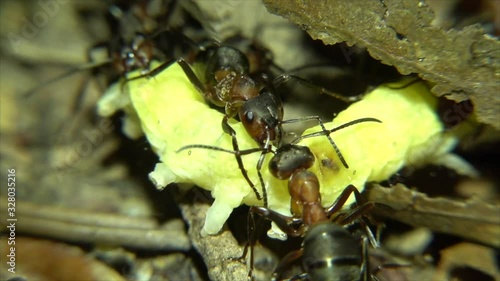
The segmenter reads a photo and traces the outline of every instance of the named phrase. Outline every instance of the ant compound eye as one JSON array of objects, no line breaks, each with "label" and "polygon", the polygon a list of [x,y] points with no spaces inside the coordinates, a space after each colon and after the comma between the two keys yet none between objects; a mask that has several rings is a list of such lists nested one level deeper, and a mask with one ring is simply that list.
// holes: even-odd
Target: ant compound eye
[{"label": "ant compound eye", "polygon": [[245,118],[247,122],[252,123],[254,121],[254,117],[255,117],[253,112],[251,111],[247,111],[245,114]]}]

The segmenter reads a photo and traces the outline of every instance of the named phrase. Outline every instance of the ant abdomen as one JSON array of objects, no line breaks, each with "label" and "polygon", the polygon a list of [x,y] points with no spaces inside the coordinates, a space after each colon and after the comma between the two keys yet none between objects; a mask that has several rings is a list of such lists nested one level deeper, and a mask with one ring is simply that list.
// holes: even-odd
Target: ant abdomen
[{"label": "ant abdomen", "polygon": [[215,77],[219,76],[216,72],[223,71],[229,71],[233,72],[238,75],[242,75],[249,72],[249,63],[247,57],[240,51],[234,48],[227,46],[215,46],[209,50],[209,57],[206,66],[207,70],[205,74],[206,81],[210,83],[217,84]]},{"label": "ant abdomen", "polygon": [[351,233],[343,227],[334,223],[327,222],[317,224],[311,227],[304,237],[303,248],[302,264],[310,280],[331,280],[344,281],[361,280],[363,273],[363,254],[361,244],[359,240],[353,237]]}]

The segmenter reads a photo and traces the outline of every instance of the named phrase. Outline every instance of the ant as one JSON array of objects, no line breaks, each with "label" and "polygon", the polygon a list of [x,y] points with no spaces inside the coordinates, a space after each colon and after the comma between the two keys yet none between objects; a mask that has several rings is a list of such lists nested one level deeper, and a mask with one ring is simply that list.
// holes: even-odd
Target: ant
[{"label": "ant", "polygon": [[[124,42],[119,43],[120,48],[112,47],[116,44],[104,43],[96,44],[88,51],[87,56],[89,63],[74,68],[60,75],[46,81],[34,88],[26,92],[24,95],[27,98],[31,97],[36,91],[43,87],[70,76],[84,70],[94,70],[108,65],[112,65],[112,73],[110,79],[110,81],[123,76],[127,73],[134,70],[139,69],[149,70],[149,65],[153,57],[154,49],[154,43],[142,34],[138,33],[129,45]],[[99,48],[104,46],[108,47],[108,58],[102,61],[94,62],[91,54],[92,50]],[[93,71],[92,75],[96,75]]]},{"label": "ant", "polygon": [[[136,2],[119,3],[111,6],[108,10],[107,17],[111,33],[120,35],[115,36],[108,42],[97,43],[90,48],[87,52],[87,59],[88,63],[74,68],[60,75],[46,81],[34,88],[26,92],[24,95],[27,99],[36,92],[40,88],[84,70],[92,70],[92,76],[97,76],[95,70],[107,66],[111,66],[111,71],[108,78],[109,82],[125,76],[127,73],[141,68],[143,73],[150,71],[150,64],[153,59],[165,60],[168,55],[171,51],[166,49],[171,47],[162,45],[154,40],[168,29],[165,29],[154,32],[152,28],[155,18],[148,13],[147,7],[149,0],[141,0]],[[174,8],[174,2],[167,3],[162,0],[161,17],[168,20]],[[95,62],[93,58],[92,52],[103,47],[107,49],[107,58],[101,61]],[[131,20],[136,23],[132,27],[126,28],[133,25],[126,22]],[[176,38],[172,31],[167,37]]]},{"label": "ant", "polygon": [[[146,76],[153,77],[164,69],[168,67],[173,63],[177,62],[181,67],[190,81],[199,92],[212,104],[217,107],[225,107],[225,115],[222,121],[222,128],[224,132],[231,136],[234,151],[240,151],[236,137],[236,133],[229,123],[229,119],[239,114],[240,120],[246,124],[247,131],[250,130],[250,124],[253,120],[252,115],[245,116],[242,109],[248,101],[257,97],[266,89],[258,82],[250,76],[248,60],[244,53],[230,46],[217,46],[201,47],[196,55],[192,66],[183,58],[168,62],[161,65],[147,74],[143,75],[127,80],[128,81]],[[236,152],[235,157],[245,179],[255,193],[258,200],[263,200],[260,194],[246,172],[240,154]],[[282,104],[274,94],[267,102],[272,103],[272,108],[276,110],[271,113],[274,120],[278,120],[283,118],[283,109],[276,104]],[[265,130],[268,135],[266,140],[254,138],[260,145],[266,148],[270,148],[270,141],[273,139],[281,138],[281,131],[277,131]],[[178,152],[189,148],[191,147],[183,147]],[[264,187],[263,189],[264,198],[266,198]],[[198,77],[196,73],[204,74]],[[255,132],[252,136],[256,136]],[[267,200],[265,204],[267,207]]]},{"label": "ant", "polygon": [[[308,169],[312,167],[315,161],[314,155],[308,147],[291,144],[286,144],[279,148],[269,163],[270,172],[277,178],[283,180],[288,180],[289,193],[291,197],[291,210],[292,216],[286,216],[264,207],[251,206],[249,214],[257,214],[276,223],[280,229],[289,235],[304,237],[302,248],[288,254],[278,265],[273,275],[273,280],[281,280],[286,268],[301,257],[305,272],[288,280],[303,280],[307,278],[314,280],[368,280],[367,261],[367,242],[364,238],[362,245],[342,226],[352,222],[362,216],[373,207],[374,203],[361,204],[349,213],[340,213],[341,208],[353,192],[357,202],[361,202],[361,196],[358,190],[352,185],[347,186],[333,204],[327,208],[322,207],[319,189],[320,185],[317,176]],[[371,244],[378,245],[370,231]]]},{"label": "ant", "polygon": [[[360,202],[360,194],[354,186],[347,187],[334,204],[326,210],[322,206],[319,191],[319,181],[315,174],[308,170],[314,163],[316,159],[308,147],[293,144],[286,144],[278,148],[269,163],[269,168],[273,176],[281,180],[289,180],[288,186],[291,197],[291,205],[292,217],[287,217],[266,208],[266,206],[262,207],[251,206],[251,213],[256,213],[271,220],[276,222],[281,229],[292,236],[304,236],[310,226],[323,222],[327,222],[332,215],[337,213],[349,198],[350,194],[354,192],[358,202]],[[360,118],[339,126],[330,130],[325,129],[323,135],[329,136],[329,134],[352,125],[364,122],[382,122],[374,118]],[[339,217],[334,220],[338,223],[342,225],[352,221],[367,210],[372,205],[364,205],[347,217]],[[237,153],[231,151],[213,147],[204,146],[204,148],[209,148],[232,153]],[[242,155],[253,152],[255,150],[239,151]],[[372,235],[370,240],[372,244],[377,245]],[[247,248],[246,247],[242,257],[246,255]],[[334,228],[334,226],[326,226],[326,228]],[[300,228],[295,228],[298,224]]]},{"label": "ant", "polygon": [[[331,207],[325,209],[321,204],[319,189],[319,181],[315,174],[307,169],[312,167],[316,159],[308,147],[291,144],[285,144],[277,149],[269,163],[269,168],[272,175],[281,180],[289,180],[288,185],[291,198],[291,217],[285,216],[269,209],[265,206],[261,207],[253,206],[250,210],[250,215],[255,213],[274,221],[285,232],[292,236],[305,236],[303,249],[292,253],[283,260],[276,270],[275,278],[279,278],[288,265],[302,256],[307,258],[313,255],[311,252],[319,240],[316,236],[325,237],[326,242],[332,245],[346,245],[344,253],[354,253],[358,255],[345,266],[341,265],[334,268],[342,272],[351,271],[356,265],[360,275],[366,273],[366,264],[361,264],[365,256],[356,252],[360,245],[342,225],[352,222],[373,207],[373,203],[363,204],[348,214],[340,214],[335,217],[353,192],[357,202],[361,202],[359,191],[352,184],[346,188]],[[181,148],[194,147],[212,149],[224,152],[243,155],[258,151],[258,149],[253,149],[238,151],[233,151],[211,146],[194,145]],[[360,118],[326,131],[328,134],[355,124],[363,122],[381,122],[373,118]],[[317,272],[312,269],[321,267],[313,264],[310,270],[306,270],[307,275],[316,280],[313,274],[326,274]],[[369,235],[372,244],[377,245],[376,239]],[[247,246],[244,252],[240,259],[245,258],[248,248]],[[251,268],[253,268],[253,259],[251,257]],[[363,245],[363,251],[365,251],[366,245]],[[253,247],[250,254],[253,257]],[[341,253],[339,258],[344,258]],[[249,276],[253,275],[250,270]]]},{"label": "ant", "polygon": [[[205,48],[201,48],[195,59],[192,67],[182,58],[175,61],[180,65],[191,82],[200,93],[212,104],[225,109],[225,115],[222,121],[222,128],[224,132],[231,136],[234,154],[240,170],[245,179],[259,200],[263,200],[263,205],[267,207],[267,195],[261,170],[266,154],[272,151],[272,146],[280,146],[283,134],[283,124],[311,120],[315,120],[326,130],[319,116],[312,116],[287,120],[283,120],[283,103],[277,92],[276,87],[293,79],[311,87],[318,88],[320,92],[328,94],[346,102],[351,102],[359,99],[359,97],[346,98],[314,85],[310,82],[297,76],[288,74],[282,74],[270,81],[269,77],[264,73],[259,65],[253,69],[261,75],[257,78],[251,73],[248,59],[244,53],[235,48],[224,45],[216,45]],[[261,155],[256,166],[262,190],[262,197],[250,179],[244,167],[241,156],[252,152],[242,152],[239,148],[236,133],[228,121],[237,115],[247,132],[261,148]],[[344,166],[349,168],[336,145],[329,135],[325,134],[339,156]],[[181,148],[176,152],[192,148],[207,148],[217,149],[210,146],[202,145],[188,145]],[[168,62],[149,73],[148,75],[154,75],[174,62]],[[268,60],[257,60],[261,66],[271,64]],[[276,69],[282,69],[278,65]]]},{"label": "ant", "polygon": [[[264,218],[272,221],[283,231],[293,237],[304,237],[301,249],[293,251],[286,255],[278,265],[273,274],[273,280],[372,280],[379,280],[373,275],[385,268],[398,268],[408,266],[397,264],[382,264],[369,272],[368,261],[368,241],[376,248],[381,247],[362,217],[377,204],[373,202],[362,203],[361,195],[355,186],[351,185],[347,186],[330,207],[324,208],[321,203],[320,186],[317,176],[309,169],[314,165],[315,157],[309,148],[291,143],[281,146],[269,162],[269,170],[274,177],[281,180],[288,180],[288,191],[291,197],[290,208],[292,216],[286,216],[264,207],[252,206],[249,213],[253,222],[253,214],[257,214]],[[349,224],[356,221],[366,229],[367,236],[360,239],[356,237],[343,226]],[[300,259],[305,272],[287,279],[282,279],[287,268]],[[348,212],[340,212],[353,192],[356,200],[357,207]],[[355,120],[327,131],[327,133],[333,132],[354,124],[360,120]],[[252,277],[253,261],[252,259],[249,277]],[[305,135],[309,137],[322,135],[318,134]],[[242,256],[245,257],[247,250],[247,246]],[[250,241],[256,241],[253,236]]]}]

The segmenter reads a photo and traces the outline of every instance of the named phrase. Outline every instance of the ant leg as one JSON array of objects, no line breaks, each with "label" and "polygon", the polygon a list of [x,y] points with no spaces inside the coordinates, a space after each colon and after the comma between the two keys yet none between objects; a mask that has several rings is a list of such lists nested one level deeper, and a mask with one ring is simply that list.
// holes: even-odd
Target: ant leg
[{"label": "ant leg", "polygon": [[189,66],[185,60],[181,58],[177,60],[177,62],[181,67],[186,75],[190,81],[194,86],[205,98],[209,99],[208,94],[208,93],[205,86],[204,85],[196,75],[192,69],[191,66]]},{"label": "ant leg", "polygon": [[266,140],[266,141],[263,147],[263,150],[260,156],[256,167],[259,179],[262,189],[264,208],[268,208],[267,190],[263,179],[261,171],[264,160],[267,153],[272,152],[271,147],[269,136],[268,134]]},{"label": "ant leg", "polygon": [[[275,222],[284,231],[293,236],[299,236],[303,234],[304,229],[297,230],[290,225],[295,224],[300,224],[300,219],[294,219],[294,218],[282,215],[266,208],[253,206],[249,208],[248,219],[247,235],[248,239],[242,254],[239,258],[235,258],[232,260],[237,260],[241,262],[245,258],[248,253],[248,249],[250,246],[250,269],[248,275],[249,278],[253,278],[254,258],[254,246],[257,240],[258,232],[262,227],[264,220],[262,219],[267,219]],[[302,256],[302,250],[296,251],[298,255],[294,257],[293,252],[287,255],[278,265],[273,275],[273,280],[280,280],[282,279],[277,279],[284,269],[291,263]],[[259,214],[260,216],[255,226],[255,221],[254,214]]]},{"label": "ant leg", "polygon": [[227,115],[223,117],[222,124],[223,131],[231,136],[232,140],[233,148],[236,153],[235,152],[235,157],[242,174],[247,182],[248,183],[255,194],[258,200],[262,200],[261,196],[250,179],[244,167],[241,156],[238,152],[240,151],[236,135],[236,133],[233,128],[229,125],[228,120],[229,119]]},{"label": "ant leg", "polygon": [[[284,270],[297,260],[302,257],[303,253],[303,248],[301,248],[301,249],[293,251],[288,254],[280,261],[275,270],[273,274],[272,279],[273,281],[278,280],[283,280],[282,277],[283,272],[284,274]],[[307,280],[302,278],[306,276],[304,276],[300,275],[292,277],[292,279],[286,279],[289,280]]]},{"label": "ant leg", "polygon": [[265,155],[269,152],[264,150],[261,154],[257,163],[257,171],[259,179],[260,185],[261,183],[263,198],[263,204],[266,209],[268,206],[267,192],[266,188],[262,175],[261,170],[265,156]]},{"label": "ant leg", "polygon": [[259,217],[257,221],[257,224],[255,226],[255,221],[254,214],[249,208],[249,222],[251,221],[253,224],[253,228],[248,228],[247,231],[248,231],[247,236],[249,240],[248,240],[246,245],[245,246],[244,252],[241,258],[243,259],[248,251],[248,247],[250,246],[250,269],[248,273],[248,277],[252,280],[254,280],[253,272],[254,268],[254,262],[255,258],[254,251],[254,246],[255,246],[257,242],[261,232],[264,225],[264,217]]},{"label": "ant leg", "polygon": [[[247,218],[247,241],[244,248],[243,252],[241,256],[237,258],[231,258],[231,260],[240,262],[246,264],[245,259],[248,253],[248,249],[250,246],[250,268],[248,274],[248,279],[253,280],[254,257],[254,250],[253,246],[254,246],[257,240],[257,235],[256,233],[257,229],[255,223],[254,213],[249,210]],[[262,223],[262,216],[257,223],[258,228]]]},{"label": "ant leg", "polygon": [[49,79],[50,80],[44,81],[33,88],[27,91],[22,94],[23,98],[29,98],[39,90],[42,88],[47,86],[67,77],[69,77],[81,71],[100,67],[110,63],[112,61],[110,60],[109,59],[101,62],[90,62],[80,66],[74,67],[62,74]]},{"label": "ant leg", "polygon": [[329,207],[325,210],[327,214],[328,217],[331,217],[333,214],[338,212],[345,204],[345,203],[348,199],[353,192],[354,192],[356,201],[359,205],[360,202],[362,202],[361,195],[355,186],[351,185],[348,185],[337,198],[335,202]]},{"label": "ant leg", "polygon": [[[254,258],[254,246],[257,240],[257,238],[255,222],[253,213],[249,210],[248,215],[248,220],[250,225],[250,220],[252,223],[252,227],[249,226],[247,229],[247,234],[248,240],[245,246],[245,248],[242,257],[243,258],[245,257],[247,252],[248,252],[248,246],[250,246],[250,268],[247,276],[252,280],[253,280]],[[262,218],[259,218],[258,225],[262,224]]]},{"label": "ant leg", "polygon": [[255,206],[252,206],[250,209],[251,212],[258,214],[262,217],[264,217],[269,220],[275,223],[282,231],[291,236],[295,237],[299,236],[303,236],[305,232],[305,228],[303,222],[302,224],[302,219],[283,215],[267,208]]},{"label": "ant leg", "polygon": [[[113,59],[111,54],[113,46],[112,47],[111,43],[105,42],[101,42],[96,44],[95,44],[86,51],[86,55],[87,63],[84,65],[80,66],[73,70],[74,71],[82,70],[87,69],[92,69],[92,75],[94,76],[96,73],[96,69],[101,66],[108,64],[113,64]],[[103,61],[97,62],[96,61],[94,57],[95,56],[94,52],[97,52],[95,51],[103,48],[107,49],[106,53],[109,57]]]},{"label": "ant leg", "polygon": [[364,95],[360,95],[351,97],[346,97],[336,93],[330,91],[322,87],[318,86],[314,84],[310,81],[305,79],[298,76],[286,74],[282,74],[274,79],[273,82],[277,87],[281,84],[285,83],[293,79],[302,84],[306,86],[316,90],[320,92],[320,94],[326,94],[347,103],[350,103],[361,100],[362,96]]},{"label": "ant leg", "polygon": [[368,239],[373,248],[380,248],[381,246],[380,241],[380,237],[376,237],[373,233],[373,232],[370,228],[365,222],[364,220],[361,220],[362,225],[363,225],[368,236]]},{"label": "ant leg", "polygon": [[[361,205],[357,207],[351,211],[345,214],[341,214],[337,217],[335,219],[336,222],[341,225],[345,225],[350,223],[366,214],[369,210],[374,209],[372,208],[376,205],[372,202],[368,202],[366,203]],[[374,240],[374,236],[373,234],[370,229],[370,231],[367,231],[372,235],[370,235]],[[367,225],[362,222],[362,223],[365,227]],[[379,243],[374,243],[377,244]]]},{"label": "ant leg", "polygon": [[157,67],[144,74],[139,75],[131,78],[129,78],[122,82],[122,88],[124,84],[133,80],[144,78],[150,78],[154,77],[175,63],[178,63],[190,81],[197,90],[199,92],[206,97],[207,93],[205,86],[203,84],[199,79],[191,68],[184,59],[180,58],[181,59],[167,61],[161,64]]},{"label": "ant leg", "polygon": [[[361,195],[357,189],[353,185],[349,185],[341,194],[333,204],[326,211],[329,218],[335,213],[339,211],[345,204],[345,203],[352,193],[354,192],[355,198],[358,205],[355,209],[351,211],[346,214],[342,214],[333,219],[339,224],[344,225],[349,223],[367,214],[368,211],[374,207],[375,207],[376,203],[372,202],[368,202],[360,205],[361,201],[362,203]],[[361,225],[365,228],[368,238],[370,242],[374,248],[379,248],[380,244],[378,240],[368,226],[364,219],[360,220]]]},{"label": "ant leg", "polygon": [[287,281],[306,281],[310,280],[308,273],[303,273],[299,274],[288,279],[285,280]]},{"label": "ant leg", "polygon": [[369,281],[369,265],[368,246],[368,242],[366,238],[367,237],[363,237],[362,242],[362,253],[363,261],[361,266],[362,278],[363,281]]},{"label": "ant leg", "polygon": [[[77,86],[78,91],[76,95],[75,96],[74,101],[72,101],[71,107],[71,111],[74,112],[78,112],[82,109],[82,105],[85,99],[86,95],[86,89],[91,81],[92,81],[92,77],[85,77],[83,81],[79,83],[78,88]],[[102,85],[97,80],[99,79],[94,79],[96,82],[98,88],[104,92],[101,88]]]},{"label": "ant leg", "polygon": [[[319,116],[307,116],[309,117],[305,117],[299,118],[286,120],[282,122],[282,124],[299,122],[301,121],[314,120],[312,119],[317,120],[323,131],[323,132],[327,132],[328,131],[324,125],[324,123]],[[325,135],[333,147],[337,155],[346,169],[350,168],[349,167],[342,154],[330,135],[330,133],[326,134]],[[300,137],[292,141],[292,144],[295,144],[299,142],[302,138]]]},{"label": "ant leg", "polygon": [[375,236],[363,218],[367,213],[370,210],[376,205],[372,202],[368,202],[356,208],[350,212],[346,214],[342,214],[338,217],[335,218],[335,221],[341,225],[345,225],[350,223],[355,220],[359,219],[360,225],[365,228],[366,233],[372,247],[377,248],[381,248],[380,243]]},{"label": "ant leg", "polygon": [[145,78],[153,78],[164,70],[171,66],[173,64],[177,62],[176,60],[171,60],[161,64],[155,68],[144,74],[141,74],[137,76],[123,80],[120,83],[120,88],[122,92],[125,85],[127,83],[134,80]]}]

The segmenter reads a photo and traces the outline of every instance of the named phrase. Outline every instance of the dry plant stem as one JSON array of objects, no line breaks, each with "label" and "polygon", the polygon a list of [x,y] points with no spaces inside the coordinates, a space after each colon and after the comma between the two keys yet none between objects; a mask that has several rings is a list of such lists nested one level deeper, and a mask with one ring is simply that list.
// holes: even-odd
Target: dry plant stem
[{"label": "dry plant stem", "polygon": [[181,203],[180,207],[184,217],[189,225],[188,235],[193,245],[202,256],[208,269],[208,273],[211,279],[220,281],[247,280],[248,269],[247,265],[232,259],[240,257],[243,251],[243,247],[239,246],[237,242],[230,231],[223,229],[218,235],[202,237],[201,232],[209,205],[204,203]]},{"label": "dry plant stem", "polygon": [[[16,230],[22,233],[45,236],[57,239],[76,242],[117,245],[148,250],[186,251],[190,249],[190,242],[184,231],[184,223],[180,220],[171,220],[160,226],[154,219],[146,217],[129,217],[117,214],[100,213],[57,207],[51,207],[23,201],[17,201],[16,219],[17,218]],[[7,204],[3,204],[1,210],[2,218],[5,222],[7,211]],[[0,202],[7,202],[6,197],[0,197]]]},{"label": "dry plant stem", "polygon": [[[334,0],[326,1],[304,0],[263,0],[264,3],[270,12],[282,16],[306,30],[315,39],[320,39],[326,44],[334,44],[345,41],[349,45],[357,44],[366,47],[371,56],[386,64],[395,66],[402,74],[418,73],[420,77],[436,84],[432,91],[438,96],[449,95],[454,100],[461,101],[469,97],[473,101],[478,120],[500,129],[498,110],[500,106],[499,84],[500,72],[500,41],[486,34],[478,25],[467,26],[461,30],[444,30],[431,24],[434,17],[430,8],[421,0],[382,1],[373,0],[365,1],[348,1]],[[352,54],[346,49],[344,54],[348,63]]]},{"label": "dry plant stem", "polygon": [[444,198],[429,198],[425,194],[413,191],[400,184],[389,188],[385,188],[378,185],[374,185],[366,189],[367,201],[381,203],[388,206],[394,210],[381,207],[375,208],[375,213],[393,219],[415,226],[426,227],[434,231],[452,234],[484,244],[496,247],[500,247],[500,206],[490,204],[477,200],[460,201]]}]

